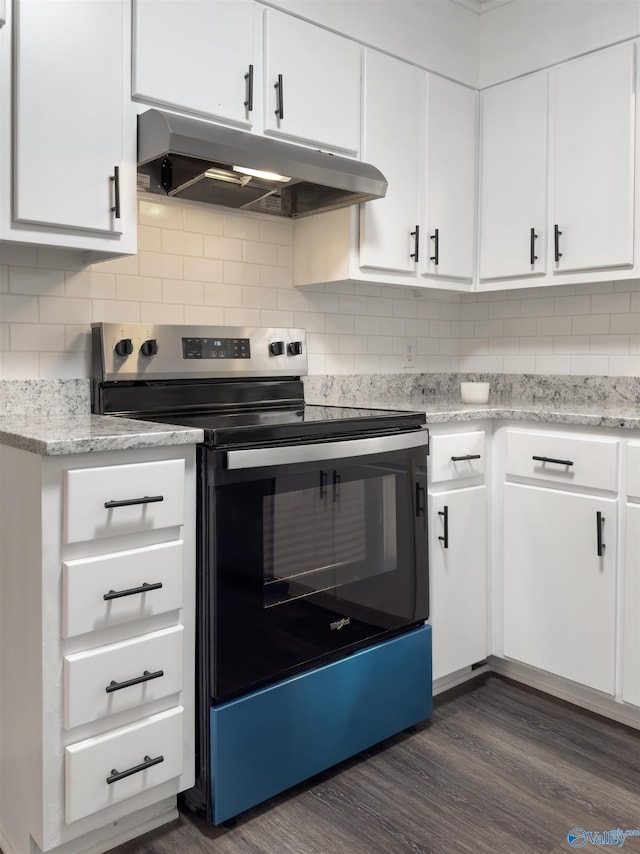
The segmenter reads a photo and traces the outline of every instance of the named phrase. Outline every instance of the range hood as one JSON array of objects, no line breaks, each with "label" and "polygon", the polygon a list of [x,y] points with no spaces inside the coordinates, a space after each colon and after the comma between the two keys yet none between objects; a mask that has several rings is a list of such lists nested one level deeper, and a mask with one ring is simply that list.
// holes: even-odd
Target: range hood
[{"label": "range hood", "polygon": [[294,218],[331,210],[383,197],[387,189],[387,181],[381,172],[369,164],[246,132],[215,125],[208,122],[151,109],[138,116],[138,188],[144,191],[200,202]]}]

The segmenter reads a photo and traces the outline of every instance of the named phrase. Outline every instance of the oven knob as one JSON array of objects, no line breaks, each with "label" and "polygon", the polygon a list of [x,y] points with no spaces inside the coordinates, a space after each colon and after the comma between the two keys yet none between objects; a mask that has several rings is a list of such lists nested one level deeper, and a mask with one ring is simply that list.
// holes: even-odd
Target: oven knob
[{"label": "oven knob", "polygon": [[270,355],[275,356],[281,356],[284,352],[284,341],[276,341],[269,344],[269,351]]},{"label": "oven knob", "polygon": [[133,351],[133,346],[132,342],[130,338],[125,338],[118,341],[115,346],[115,351],[119,356],[124,357],[131,355]]},{"label": "oven knob", "polygon": [[158,352],[158,347],[156,339],[150,339],[143,342],[140,349],[143,355],[149,357],[156,355]]},{"label": "oven knob", "polygon": [[303,351],[302,348],[302,341],[296,341],[290,342],[287,346],[287,351],[289,356],[301,355]]}]

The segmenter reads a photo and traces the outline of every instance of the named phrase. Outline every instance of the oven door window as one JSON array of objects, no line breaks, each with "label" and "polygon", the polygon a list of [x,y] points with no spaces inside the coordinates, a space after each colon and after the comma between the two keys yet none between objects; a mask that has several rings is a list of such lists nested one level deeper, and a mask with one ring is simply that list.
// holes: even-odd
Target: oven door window
[{"label": "oven door window", "polygon": [[215,634],[217,651],[214,672],[215,693],[220,699],[334,657],[427,618],[428,576],[426,534],[426,450],[421,449],[327,462],[219,473],[215,493]]}]

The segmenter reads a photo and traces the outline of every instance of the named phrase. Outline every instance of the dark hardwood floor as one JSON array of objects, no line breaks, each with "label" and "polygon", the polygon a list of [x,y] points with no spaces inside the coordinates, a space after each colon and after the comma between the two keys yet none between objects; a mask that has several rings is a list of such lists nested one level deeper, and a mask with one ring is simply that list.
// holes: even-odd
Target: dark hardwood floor
[{"label": "dark hardwood floor", "polygon": [[[577,826],[587,831],[640,830],[640,733],[494,675],[487,675],[436,699],[433,717],[410,734],[404,733],[240,815],[234,828],[208,826],[197,817],[184,813],[179,820],[113,850],[112,854],[326,854],[448,854],[454,852],[501,854],[568,852],[575,849],[566,841],[569,830]],[[640,852],[640,836],[626,838],[623,851]],[[599,846],[587,840],[583,850],[615,850],[616,845]]]}]

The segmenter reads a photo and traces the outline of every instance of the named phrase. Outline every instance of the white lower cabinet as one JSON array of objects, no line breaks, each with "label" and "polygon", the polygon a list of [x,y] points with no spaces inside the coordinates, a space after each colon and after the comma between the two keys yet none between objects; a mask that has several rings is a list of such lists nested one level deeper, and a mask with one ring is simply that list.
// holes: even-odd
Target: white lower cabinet
[{"label": "white lower cabinet", "polygon": [[431,514],[430,557],[431,591],[430,605],[433,645],[433,675],[434,681],[485,659],[487,654],[486,567],[486,487],[482,485],[438,493],[431,496]]},{"label": "white lower cabinet", "polygon": [[617,555],[616,545],[618,504],[616,499],[592,496],[521,484],[507,483],[505,487],[504,544],[504,652],[506,656],[611,695],[615,692],[616,593]]},{"label": "white lower cabinet", "polygon": [[432,626],[433,660],[433,680],[440,679],[484,660],[487,655],[487,488],[484,483],[485,471],[486,439],[484,430],[432,434],[429,468],[429,484],[430,622]]},{"label": "white lower cabinet", "polygon": [[194,785],[195,518],[195,448],[159,448],[45,457],[0,445],[0,720],[0,845],[6,854],[23,854],[28,851],[95,854],[176,817],[176,793]]},{"label": "white lower cabinet", "polygon": [[624,571],[623,584],[623,642],[622,701],[640,707],[640,526],[640,442],[630,442],[627,448],[627,475],[626,479],[627,493],[625,527],[625,544],[623,560]]}]

